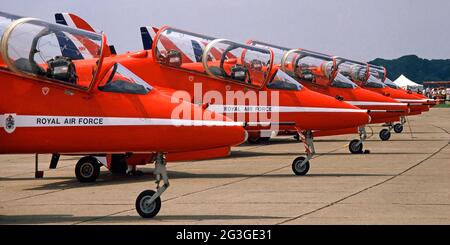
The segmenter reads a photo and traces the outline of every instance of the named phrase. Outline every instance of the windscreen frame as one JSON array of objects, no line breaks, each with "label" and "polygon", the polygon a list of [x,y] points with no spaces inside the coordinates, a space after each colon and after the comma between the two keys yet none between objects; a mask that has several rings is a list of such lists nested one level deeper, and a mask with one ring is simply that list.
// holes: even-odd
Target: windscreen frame
[{"label": "windscreen frame", "polygon": [[[91,92],[93,87],[98,83],[99,77],[101,73],[104,56],[107,47],[106,42],[106,37],[103,32],[102,34],[88,32],[88,31],[76,29],[69,27],[65,26],[61,26],[40,19],[34,18],[24,17],[11,22],[6,28],[1,37],[0,42],[0,49],[1,57],[7,69],[16,74],[22,76],[30,78],[38,79],[49,83],[88,93]],[[101,37],[100,41],[101,45],[99,49],[100,53],[98,54],[98,58],[95,72],[93,75],[88,87],[84,87],[72,85],[53,78],[42,76],[28,72],[23,71],[17,68],[11,61],[8,50],[9,50],[9,40],[14,30],[19,26],[28,23],[38,25],[37,24],[54,26],[58,28],[71,30],[72,28],[76,32],[86,33],[90,35],[94,34]]]}]

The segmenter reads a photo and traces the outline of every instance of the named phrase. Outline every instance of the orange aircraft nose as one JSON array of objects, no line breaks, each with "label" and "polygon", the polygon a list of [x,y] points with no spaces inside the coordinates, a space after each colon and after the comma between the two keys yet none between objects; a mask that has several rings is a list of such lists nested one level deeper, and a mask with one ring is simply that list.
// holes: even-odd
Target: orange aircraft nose
[{"label": "orange aircraft nose", "polygon": [[369,110],[369,114],[371,118],[371,123],[383,123],[387,119],[397,118],[406,115],[408,112],[408,104],[400,102],[389,97],[358,87],[352,90],[352,94],[353,98],[344,99],[346,102],[360,108]]},{"label": "orange aircraft nose", "polygon": [[397,89],[385,88],[390,97],[397,101],[404,103],[408,103],[409,111],[408,115],[418,115],[425,111],[429,110],[428,101],[428,99],[424,99],[417,96],[413,94],[410,94],[406,91],[401,90]]},{"label": "orange aircraft nose", "polygon": [[191,121],[193,125],[190,129],[194,136],[184,144],[188,144],[193,147],[200,148],[204,147],[208,148],[212,148],[238,145],[246,141],[247,135],[242,122],[236,122],[221,114],[207,110],[199,106],[188,103],[191,108],[192,108]]},{"label": "orange aircraft nose", "polygon": [[171,127],[158,131],[163,139],[159,144],[166,143],[164,148],[167,152],[180,151],[194,151],[233,146],[243,143],[246,139],[247,135],[242,122],[236,122],[220,114],[207,110],[200,106],[195,105],[191,103],[180,100],[175,102],[167,100],[167,96],[155,93],[153,98],[158,98],[158,110],[153,111],[154,117],[161,118],[169,118]]},{"label": "orange aircraft nose", "polygon": [[353,128],[370,123],[370,118],[367,110],[364,110],[332,97],[303,88],[298,95],[298,98],[304,108],[304,117],[300,118],[298,124],[302,129],[313,130],[332,130],[348,128]]}]

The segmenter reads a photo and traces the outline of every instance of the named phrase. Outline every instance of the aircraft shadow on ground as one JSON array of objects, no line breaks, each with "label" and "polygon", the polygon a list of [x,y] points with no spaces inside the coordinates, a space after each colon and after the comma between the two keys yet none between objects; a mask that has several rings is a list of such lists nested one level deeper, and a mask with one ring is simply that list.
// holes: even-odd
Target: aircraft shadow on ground
[{"label": "aircraft shadow on ground", "polygon": [[[248,143],[240,145],[238,148],[241,147],[252,147],[276,145],[295,144],[299,144],[303,145],[303,143],[299,141],[292,139],[286,139],[284,140],[276,139],[268,142],[264,142],[256,144],[248,144]],[[413,138],[401,139],[395,139],[394,135],[393,138],[386,142],[406,142],[413,141],[434,142],[443,141],[447,140],[445,138],[439,139],[428,139],[420,138],[413,136]],[[327,139],[315,138],[314,141],[316,143],[338,143],[340,142],[345,143],[349,143],[352,139],[356,139],[357,137],[350,137],[347,139]],[[375,142],[386,143],[382,141],[377,137],[375,138],[370,138],[364,141],[369,142]],[[408,137],[410,137],[409,134]],[[438,133],[441,134],[443,133]]]},{"label": "aircraft shadow on ground", "polygon": [[[180,179],[228,179],[238,178],[242,179],[251,178],[270,178],[274,179],[279,178],[296,178],[300,181],[307,178],[334,177],[388,177],[393,176],[388,174],[351,173],[313,173],[300,177],[291,173],[281,174],[251,174],[229,173],[193,173],[177,171],[169,171],[169,176],[171,180]],[[146,185],[154,181],[154,177],[152,173],[152,169],[145,169],[144,175],[136,176],[128,176],[114,175],[104,172],[103,171],[96,183],[81,183],[76,180],[75,177],[62,177],[63,181],[48,183],[26,189],[27,190],[58,190],[93,187],[98,186],[111,186],[135,183],[146,182]],[[31,180],[35,178],[21,178],[7,179],[10,180]],[[3,177],[1,181],[6,180]]]},{"label": "aircraft shadow on ground", "polygon": [[[25,224],[39,224],[62,223],[69,223],[90,222],[94,223],[98,221],[115,223],[134,222],[144,220],[137,215],[133,216],[124,215],[118,216],[119,215],[104,217],[78,216],[63,214],[53,214],[51,215],[0,215],[0,224],[14,224],[18,225]],[[155,218],[146,220],[150,224],[153,222],[159,222],[157,224],[162,221],[191,221],[214,220],[240,220],[285,219],[289,217],[260,216],[240,215],[159,215]]]},{"label": "aircraft shadow on ground", "polygon": [[[257,157],[272,156],[295,156],[295,157],[304,155],[304,152],[280,152],[276,153],[264,152],[237,151],[233,151],[230,157],[233,158],[239,159],[240,158]],[[367,155],[415,155],[432,154],[429,152],[377,152],[373,151],[369,154],[352,154],[348,152],[334,152],[322,153],[318,152],[316,156],[350,156],[348,157]]]}]

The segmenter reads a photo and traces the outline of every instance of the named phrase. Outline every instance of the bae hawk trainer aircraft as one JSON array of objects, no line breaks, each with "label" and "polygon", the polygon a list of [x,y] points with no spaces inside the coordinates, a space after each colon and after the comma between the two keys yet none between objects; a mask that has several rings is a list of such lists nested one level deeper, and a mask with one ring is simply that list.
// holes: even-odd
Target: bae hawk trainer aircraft
[{"label": "bae hawk trainer aircraft", "polygon": [[[363,110],[332,97],[311,91],[303,86],[284,72],[273,65],[273,54],[271,50],[247,45],[223,39],[218,39],[173,28],[167,26],[160,29],[149,27],[141,28],[142,37],[145,50],[110,56],[104,61],[119,62],[146,80],[151,81],[154,86],[171,94],[176,90],[183,90],[187,93],[179,96],[196,104],[206,105],[209,110],[224,114],[237,121],[244,121],[250,123],[270,122],[273,126],[266,130],[257,129],[248,131],[251,138],[259,137],[267,132],[278,131],[295,131],[302,137],[306,152],[306,157],[301,156],[295,159],[292,164],[292,170],[297,175],[305,175],[309,170],[310,166],[309,162],[315,152],[313,141],[313,132],[322,131],[331,131],[341,129],[356,128],[369,122],[368,110]],[[74,14],[58,14],[54,17],[69,17]],[[64,22],[74,23],[76,27],[83,28],[72,19]]]},{"label": "bae hawk trainer aircraft", "polygon": [[[386,70],[382,67],[378,67],[365,63],[339,57],[336,57],[338,71],[360,86],[366,89],[383,95],[384,96],[389,97],[399,102],[408,103],[409,111],[406,116],[418,115],[429,110],[429,106],[433,103],[426,99],[420,98],[420,97],[401,89],[394,89],[389,86],[386,86],[382,81],[382,79],[386,79]],[[403,130],[403,126],[407,121],[405,116],[401,116],[400,123],[388,123],[385,125],[389,128],[380,130],[379,137],[384,141],[390,139],[392,129],[397,133],[401,133]]]},{"label": "bae hawk trainer aircraft", "polygon": [[[105,62],[105,55],[108,49],[105,36],[98,34],[55,24],[32,18],[25,18],[0,12],[0,32],[1,38],[0,79],[3,85],[0,94],[0,154],[28,154],[33,153],[58,155],[63,154],[83,156],[76,165],[76,175],[79,180],[85,182],[93,181],[98,175],[102,160],[108,156],[117,156],[130,162],[139,163],[155,163],[157,191],[149,190],[143,191],[136,199],[136,211],[144,218],[154,217],[159,211],[161,206],[160,196],[170,186],[166,168],[166,157],[180,160],[211,157],[228,155],[231,146],[239,144],[246,140],[246,134],[242,123],[235,122],[219,114],[205,110],[201,107],[163,94],[129,70],[119,62]],[[179,119],[173,116],[175,110],[181,110],[191,118]],[[58,157],[54,157],[51,164],[55,168]],[[199,112],[200,118],[196,117]]]},{"label": "bae hawk trainer aircraft", "polygon": [[[291,49],[278,46],[257,41],[250,41],[248,43],[255,46],[269,48],[273,50],[277,59],[278,65],[287,73],[305,86],[313,90],[339,99],[363,109],[367,109],[371,117],[371,124],[390,123],[397,121],[408,113],[408,108],[406,103],[401,103],[395,100],[360,87],[339,72],[337,68],[338,63],[335,57],[320,53],[303,49]],[[366,132],[363,126],[358,129],[360,135],[360,139],[351,141],[349,145],[349,150],[353,153],[363,153],[363,141],[366,137]],[[336,134],[355,133],[355,130],[345,132],[335,132]],[[325,136],[324,134],[319,136]]]}]

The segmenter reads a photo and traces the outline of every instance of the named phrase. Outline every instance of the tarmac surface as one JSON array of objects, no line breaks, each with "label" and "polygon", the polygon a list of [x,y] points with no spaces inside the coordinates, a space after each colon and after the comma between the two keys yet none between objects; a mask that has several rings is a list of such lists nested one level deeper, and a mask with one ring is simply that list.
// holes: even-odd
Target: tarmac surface
[{"label": "tarmac surface", "polygon": [[141,219],[135,210],[134,203],[138,194],[145,189],[155,189],[152,173],[153,164],[140,168],[146,175],[132,177],[111,175],[104,167],[97,183],[79,184],[74,176],[74,166],[79,157],[63,157],[56,170],[48,170],[49,155],[40,155],[40,169],[46,171],[43,179],[34,179],[34,155],[0,155],[0,224],[227,224],[450,224],[450,109],[434,109],[422,115],[409,118],[409,123],[402,134],[393,134],[390,141],[383,142],[377,137],[381,126],[373,126],[367,129],[371,136],[365,144],[365,149],[370,149],[372,154],[350,155],[346,144],[357,135],[325,137],[316,139],[315,147],[318,154],[311,162],[311,167],[307,176],[299,177],[292,175],[291,164],[294,158],[304,153],[304,146],[289,137],[274,138],[270,143],[258,145],[245,145],[233,148],[231,157],[222,159],[192,162],[168,163],[171,187],[163,194],[161,211],[155,219]]}]

